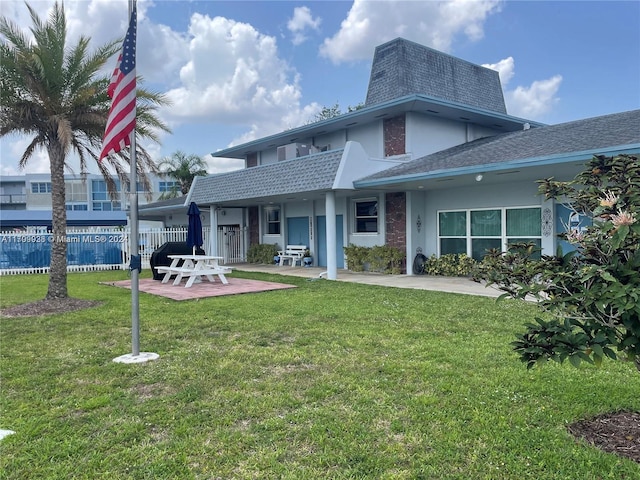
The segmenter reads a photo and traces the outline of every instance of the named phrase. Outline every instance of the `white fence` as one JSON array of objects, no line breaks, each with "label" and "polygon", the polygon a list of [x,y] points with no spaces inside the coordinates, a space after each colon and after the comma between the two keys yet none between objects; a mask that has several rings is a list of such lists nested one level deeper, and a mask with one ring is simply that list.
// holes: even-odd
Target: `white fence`
[{"label": "white fence", "polygon": [[[128,229],[94,229],[68,230],[64,240],[67,244],[67,268],[68,272],[79,271],[87,271],[127,269],[130,261],[130,233]],[[51,245],[54,240],[52,233],[37,230],[32,233],[0,233],[0,275],[8,275],[38,273],[49,273]],[[153,251],[166,242],[186,242],[187,228],[165,228],[163,229],[150,229],[139,232],[139,250],[143,268],[150,268],[150,259]],[[246,258],[246,228],[221,227],[218,231],[218,252],[212,253],[223,257],[226,264],[243,262]],[[210,229],[206,226],[203,230],[204,250],[209,251]]]}]

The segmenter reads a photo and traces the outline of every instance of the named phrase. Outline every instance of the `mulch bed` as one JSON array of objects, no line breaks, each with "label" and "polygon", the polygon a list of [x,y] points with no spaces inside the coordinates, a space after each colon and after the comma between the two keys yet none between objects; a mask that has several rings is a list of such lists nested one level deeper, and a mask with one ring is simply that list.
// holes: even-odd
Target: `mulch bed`
[{"label": "mulch bed", "polygon": [[73,297],[63,298],[44,299],[34,302],[16,305],[9,307],[0,310],[0,315],[4,317],[14,317],[41,316],[75,311],[93,307],[100,305],[102,302],[74,298]]},{"label": "mulch bed", "polygon": [[640,412],[617,412],[602,415],[575,423],[569,426],[568,431],[576,437],[582,439],[600,449],[607,452],[619,455],[640,463]]}]

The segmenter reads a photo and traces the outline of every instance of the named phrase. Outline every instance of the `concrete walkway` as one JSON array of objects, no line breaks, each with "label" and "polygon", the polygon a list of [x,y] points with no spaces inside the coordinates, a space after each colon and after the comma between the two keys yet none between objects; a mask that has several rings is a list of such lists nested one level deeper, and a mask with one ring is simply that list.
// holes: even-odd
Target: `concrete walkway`
[{"label": "concrete walkway", "polygon": [[[446,277],[422,275],[390,275],[365,272],[359,273],[339,269],[337,275],[337,281],[342,281],[384,286],[429,290],[492,297],[498,297],[503,293],[492,287],[486,287],[465,277]],[[244,263],[232,265],[236,270],[303,277],[311,279],[320,279],[320,274],[327,271],[323,268],[315,267],[297,267],[270,265],[260,265]],[[326,272],[322,277],[326,278]]]}]

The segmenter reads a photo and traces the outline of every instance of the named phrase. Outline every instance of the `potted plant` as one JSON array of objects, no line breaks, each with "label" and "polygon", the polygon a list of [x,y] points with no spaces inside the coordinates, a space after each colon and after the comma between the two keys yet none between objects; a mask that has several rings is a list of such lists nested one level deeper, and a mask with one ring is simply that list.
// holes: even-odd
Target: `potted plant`
[{"label": "potted plant", "polygon": [[303,266],[308,267],[312,266],[313,262],[313,258],[309,249],[306,249],[303,254]]}]

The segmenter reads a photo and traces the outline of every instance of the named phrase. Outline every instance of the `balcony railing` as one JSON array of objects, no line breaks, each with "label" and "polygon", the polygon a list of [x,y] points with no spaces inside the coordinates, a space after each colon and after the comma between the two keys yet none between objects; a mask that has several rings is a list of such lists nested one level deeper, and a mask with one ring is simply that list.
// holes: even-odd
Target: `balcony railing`
[{"label": "balcony railing", "polygon": [[26,194],[0,194],[0,204],[26,204]]}]

